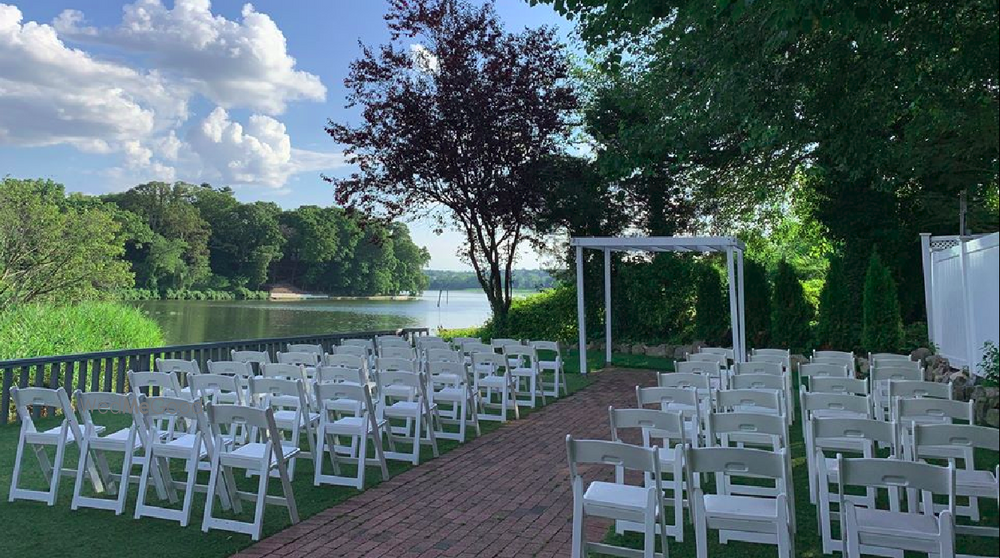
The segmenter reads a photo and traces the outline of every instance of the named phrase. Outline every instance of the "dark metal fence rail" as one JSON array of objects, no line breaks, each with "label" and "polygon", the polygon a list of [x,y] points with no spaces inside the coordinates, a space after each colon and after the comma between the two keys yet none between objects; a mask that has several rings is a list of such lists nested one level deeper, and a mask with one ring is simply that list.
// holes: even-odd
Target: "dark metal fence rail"
[{"label": "dark metal fence rail", "polygon": [[[337,333],[216,342],[53,356],[0,361],[0,372],[2,376],[2,394],[0,398],[0,424],[5,424],[12,418],[14,410],[10,392],[12,385],[21,388],[30,386],[56,388],[63,387],[71,396],[75,390],[125,393],[127,371],[153,371],[156,358],[174,358],[197,361],[201,369],[205,371],[207,361],[230,360],[230,350],[268,351],[273,359],[289,344],[319,344],[329,353],[340,340],[352,338],[373,338],[378,335],[403,335],[409,337],[428,334],[428,328],[404,328],[397,330]],[[36,417],[52,414],[54,410],[36,407],[32,410]]]}]

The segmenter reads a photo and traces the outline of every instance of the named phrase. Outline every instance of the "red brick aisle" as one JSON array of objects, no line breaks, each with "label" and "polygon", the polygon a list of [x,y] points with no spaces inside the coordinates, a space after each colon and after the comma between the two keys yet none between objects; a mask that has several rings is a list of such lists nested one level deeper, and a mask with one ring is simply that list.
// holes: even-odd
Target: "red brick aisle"
[{"label": "red brick aisle", "polygon": [[[609,439],[607,406],[635,407],[634,386],[655,384],[652,372],[618,370],[599,373],[592,385],[533,414],[404,473],[266,539],[238,554],[242,557],[531,557],[569,556],[570,552],[572,501],[566,460],[565,437]],[[608,526],[588,519],[588,539],[601,539]],[[606,480],[612,477],[611,469],[601,468],[599,472]]]}]

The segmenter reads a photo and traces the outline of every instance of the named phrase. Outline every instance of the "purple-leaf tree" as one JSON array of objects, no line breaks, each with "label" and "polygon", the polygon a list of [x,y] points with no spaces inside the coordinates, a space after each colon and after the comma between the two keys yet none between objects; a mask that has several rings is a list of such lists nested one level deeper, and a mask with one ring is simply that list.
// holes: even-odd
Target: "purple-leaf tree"
[{"label": "purple-leaf tree", "polygon": [[544,28],[508,33],[503,29],[491,2],[475,7],[461,0],[391,0],[386,20],[392,35],[390,43],[374,49],[361,44],[362,56],[352,63],[348,79],[348,107],[360,106],[363,115],[359,125],[329,122],[326,130],[334,140],[345,146],[346,159],[358,169],[346,178],[323,177],[334,185],[336,202],[366,219],[390,220],[402,217],[432,217],[440,230],[453,227],[465,235],[457,253],[473,267],[491,305],[496,323],[504,323],[511,304],[512,272],[519,246],[528,241],[544,198],[540,186],[529,178],[531,169],[562,150],[578,100],[568,80],[569,64],[553,30]]}]

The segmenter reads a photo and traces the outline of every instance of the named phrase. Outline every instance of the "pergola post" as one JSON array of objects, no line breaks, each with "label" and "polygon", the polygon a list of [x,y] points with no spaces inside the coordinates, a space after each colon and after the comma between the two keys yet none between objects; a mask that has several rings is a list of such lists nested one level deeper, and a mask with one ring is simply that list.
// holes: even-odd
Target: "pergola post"
[{"label": "pergola post", "polygon": [[933,293],[931,238],[931,233],[920,233],[922,260],[922,264],[926,320],[928,332],[928,340],[932,342],[936,342],[935,321],[932,292]]},{"label": "pergola post", "polygon": [[577,244],[576,249],[576,267],[577,289],[577,301],[578,321],[580,374],[587,374],[586,341],[586,327],[585,318],[584,295],[583,260],[583,247]]},{"label": "pergola post", "polygon": [[739,335],[739,320],[737,306],[737,295],[733,248],[729,247],[726,252],[729,293],[730,316],[732,336],[732,345],[734,352],[734,357],[738,358],[737,356],[740,350]]},{"label": "pergola post", "polygon": [[737,250],[738,297],[738,317],[740,333],[739,337],[740,343],[740,350],[738,354],[735,354],[735,362],[744,362],[747,358],[746,336],[745,323],[744,268],[744,257],[743,250]]},{"label": "pergola post", "polygon": [[612,312],[611,307],[611,250],[605,247],[604,251],[604,291],[605,313],[605,363],[610,366],[612,362],[612,344],[611,321]]}]

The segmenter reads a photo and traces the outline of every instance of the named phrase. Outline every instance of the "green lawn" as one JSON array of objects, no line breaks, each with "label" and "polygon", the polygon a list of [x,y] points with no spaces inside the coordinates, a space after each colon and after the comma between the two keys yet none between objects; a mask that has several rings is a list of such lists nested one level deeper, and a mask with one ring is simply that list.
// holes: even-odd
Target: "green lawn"
[{"label": "green lawn", "polygon": [[[225,557],[251,545],[250,536],[217,530],[202,534],[200,527],[205,500],[203,492],[195,495],[189,527],[181,528],[178,523],[154,518],[132,519],[138,491],[136,484],[132,484],[125,514],[118,516],[109,511],[82,508],[75,512],[70,510],[73,482],[71,477],[63,477],[56,506],[48,507],[44,503],[25,501],[7,502],[19,429],[16,425],[0,426],[0,524],[5,534],[0,545],[0,556],[133,556],[173,558],[186,556]],[[293,487],[301,519],[305,519],[361,492],[350,488],[326,486],[314,487],[312,483],[312,463],[307,460],[299,460]],[[21,483],[22,488],[47,489],[30,450],[23,461]],[[266,506],[264,537],[269,536],[290,525],[286,509],[278,506]],[[567,374],[569,391],[575,392],[592,382],[591,378],[577,374]],[[110,427],[120,427],[128,423],[115,416],[107,415],[96,419]],[[236,480],[243,490],[256,491],[256,481],[239,474]],[[382,481],[376,468],[368,468],[365,485],[372,487]],[[397,475],[412,466],[396,461],[389,461],[390,475]],[[78,455],[75,446],[70,446],[64,467],[76,467]],[[438,440],[442,455],[458,446],[458,442]],[[60,419],[43,419],[35,423],[40,429],[57,426]],[[502,428],[499,423],[482,421],[483,434]],[[244,506],[244,513],[237,519],[252,520],[252,506]],[[109,461],[113,471],[120,470],[121,460],[111,455]],[[160,506],[154,490],[150,489],[147,502]],[[280,494],[280,483],[272,480],[269,493]],[[422,461],[432,458],[430,447],[422,449]],[[207,484],[208,477],[206,471],[199,476],[199,484]],[[173,477],[181,481],[180,463]],[[222,509],[216,504],[216,514]]]},{"label": "green lawn", "polygon": [[[809,502],[808,478],[801,420],[797,420],[790,430],[797,533],[795,539],[795,557],[823,557],[822,544],[818,521],[817,508]],[[709,557],[738,557],[742,558],[773,557],[777,555],[777,546],[739,542],[730,542],[724,545],[719,543],[716,531],[708,530]],[[1000,556],[1000,540],[963,536],[957,536],[957,552],[981,556]],[[671,538],[669,551],[671,558],[696,557],[696,546],[693,526],[689,522],[689,515],[685,512],[686,525],[683,543],[678,543]],[[638,533],[616,534],[612,528],[605,539],[607,543],[641,549],[643,540]],[[980,510],[985,522],[979,524],[997,526],[1000,522],[996,500],[980,500]],[[993,471],[998,463],[998,454],[982,451],[975,454],[977,468]],[[705,483],[706,491],[714,490],[714,479],[710,479]],[[834,523],[834,537],[840,536]],[[907,552],[906,557],[922,555]],[[967,518],[961,518],[960,523],[968,523]],[[802,417],[798,412],[797,419]]]}]

